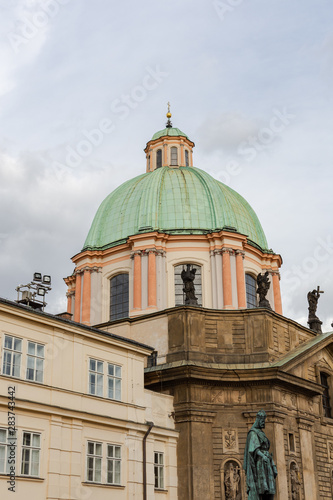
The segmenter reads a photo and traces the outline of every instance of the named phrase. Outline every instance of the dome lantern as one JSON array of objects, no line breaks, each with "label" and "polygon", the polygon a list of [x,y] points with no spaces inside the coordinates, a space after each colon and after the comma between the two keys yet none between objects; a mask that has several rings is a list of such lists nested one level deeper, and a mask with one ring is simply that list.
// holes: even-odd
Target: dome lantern
[{"label": "dome lantern", "polygon": [[155,133],[150,141],[148,141],[145,150],[147,163],[146,168],[146,172],[152,172],[158,168],[166,166],[171,168],[188,167],[193,167],[193,148],[195,145],[187,136],[184,132],[177,128],[172,126],[171,119],[170,104],[168,101],[168,111],[166,115],[167,119],[166,128]]}]

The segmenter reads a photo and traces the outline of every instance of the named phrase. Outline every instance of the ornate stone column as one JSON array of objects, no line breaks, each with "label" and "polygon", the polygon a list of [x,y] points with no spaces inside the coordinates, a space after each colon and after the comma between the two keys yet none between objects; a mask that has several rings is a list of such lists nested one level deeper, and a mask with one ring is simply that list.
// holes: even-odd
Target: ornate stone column
[{"label": "ornate stone column", "polygon": [[274,272],[273,270],[272,275],[273,288],[274,304],[275,312],[276,312],[282,315],[282,304],[281,297],[280,286],[279,282],[280,278],[279,272]]},{"label": "ornate stone column", "polygon": [[234,251],[229,248],[222,248],[222,272],[223,294],[223,305],[225,309],[229,309],[233,308],[232,301],[232,292],[231,271],[230,256]]},{"label": "ornate stone column", "polygon": [[73,306],[73,300],[75,293],[74,291],[71,291],[67,292],[67,311],[69,314],[73,314],[72,310]]},{"label": "ornate stone column", "polygon": [[133,286],[133,309],[141,309],[142,305],[141,281],[141,251],[136,251],[132,254],[134,261]]},{"label": "ornate stone column", "polygon": [[246,293],[245,278],[243,262],[245,256],[245,252],[240,250],[235,250],[236,258],[236,270],[237,288],[238,308],[246,308]]}]

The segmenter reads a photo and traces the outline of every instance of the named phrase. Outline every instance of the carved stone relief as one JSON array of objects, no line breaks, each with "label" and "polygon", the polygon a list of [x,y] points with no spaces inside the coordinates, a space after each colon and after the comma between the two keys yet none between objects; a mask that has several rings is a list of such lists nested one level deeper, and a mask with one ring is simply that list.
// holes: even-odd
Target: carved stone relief
[{"label": "carved stone relief", "polygon": [[223,453],[234,453],[232,454],[238,453],[238,439],[237,430],[228,428],[223,430]]}]

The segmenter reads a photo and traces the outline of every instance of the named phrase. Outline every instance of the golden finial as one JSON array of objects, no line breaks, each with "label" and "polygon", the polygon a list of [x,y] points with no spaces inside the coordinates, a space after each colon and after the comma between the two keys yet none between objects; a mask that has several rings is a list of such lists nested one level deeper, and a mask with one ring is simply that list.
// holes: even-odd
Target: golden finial
[{"label": "golden finial", "polygon": [[166,115],[167,119],[168,119],[166,125],[167,128],[171,128],[172,126],[171,120],[170,119],[172,115],[170,111],[170,102],[167,103],[168,107],[168,111]]},{"label": "golden finial", "polygon": [[168,111],[166,115],[167,118],[170,119],[172,115],[170,111],[170,102],[167,103],[168,109]]}]

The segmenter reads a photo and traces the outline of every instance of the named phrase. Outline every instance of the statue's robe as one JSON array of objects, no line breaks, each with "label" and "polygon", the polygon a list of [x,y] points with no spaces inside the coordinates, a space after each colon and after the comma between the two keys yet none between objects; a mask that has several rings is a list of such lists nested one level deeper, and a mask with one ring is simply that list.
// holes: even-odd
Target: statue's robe
[{"label": "statue's robe", "polygon": [[[247,438],[244,455],[244,467],[246,474],[246,479],[248,496],[248,500],[259,500],[267,498],[272,498],[271,495],[274,495],[276,491],[275,484],[275,476],[274,469],[276,470],[272,455],[268,452],[270,445],[270,443],[264,432],[258,428],[252,427],[249,432]],[[258,455],[258,451],[260,451],[270,459],[267,463],[262,457]]]}]

